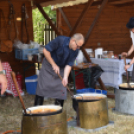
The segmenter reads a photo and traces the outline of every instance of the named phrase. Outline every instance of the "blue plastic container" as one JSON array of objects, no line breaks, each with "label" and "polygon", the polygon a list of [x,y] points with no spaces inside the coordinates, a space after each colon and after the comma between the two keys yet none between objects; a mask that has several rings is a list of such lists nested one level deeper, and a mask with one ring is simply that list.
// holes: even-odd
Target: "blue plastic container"
[{"label": "blue plastic container", "polygon": [[91,93],[95,93],[95,89],[91,88],[89,88],[89,92]]},{"label": "blue plastic container", "polygon": [[107,95],[107,91],[106,90],[102,90],[102,94]]},{"label": "blue plastic container", "polygon": [[84,88],[86,89],[82,89],[76,90],[77,95],[78,94],[87,93],[94,93],[107,95],[107,91],[105,90],[96,89],[90,88]]},{"label": "blue plastic container", "polygon": [[100,90],[96,89],[96,93],[101,94],[103,92]]},{"label": "blue plastic container", "polygon": [[79,94],[80,93],[88,93],[89,92],[89,88],[86,88],[84,89],[75,90],[77,91],[75,92]]},{"label": "blue plastic container", "polygon": [[83,92],[82,88],[81,90],[76,90],[76,93],[79,94],[83,93]]},{"label": "blue plastic container", "polygon": [[35,95],[36,93],[37,83],[38,79],[37,81],[38,78],[37,75],[32,75],[34,76],[26,77],[25,79],[26,89],[29,94]]},{"label": "blue plastic container", "polygon": [[30,54],[35,54],[39,53],[39,52],[38,48],[35,48],[31,49],[15,49],[15,58],[18,59],[24,60],[28,60],[27,55]]}]

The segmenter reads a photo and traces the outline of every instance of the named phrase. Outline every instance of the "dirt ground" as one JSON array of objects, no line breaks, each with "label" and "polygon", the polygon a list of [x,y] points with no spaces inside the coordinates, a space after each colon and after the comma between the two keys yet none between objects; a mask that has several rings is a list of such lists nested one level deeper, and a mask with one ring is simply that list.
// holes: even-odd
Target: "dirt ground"
[{"label": "dirt ground", "polygon": [[[2,132],[4,132],[8,130],[19,130],[21,129],[22,111],[22,107],[20,101],[18,97],[15,98],[11,96],[7,96],[5,97],[0,97],[0,134],[2,134]],[[114,125],[108,126],[108,127],[96,132],[91,132],[91,134],[134,134],[134,116],[130,115],[126,115],[118,114],[112,111],[112,109],[115,105],[115,100],[113,99],[109,99],[108,97],[108,104],[109,110],[108,108],[109,119],[110,121],[114,121]],[[66,110],[67,114],[67,118],[71,117],[72,116],[76,117],[76,114],[72,107],[72,101],[70,96],[68,93],[68,97],[64,105],[64,110]],[[26,93],[25,92],[25,96],[23,96],[23,98],[26,108],[33,106],[34,100],[34,95],[30,95]],[[72,128],[68,128],[68,134],[86,134],[90,133],[80,131],[75,129],[76,128],[70,127]],[[54,100],[50,99],[48,100],[44,100],[44,104],[54,104]],[[109,92],[113,92],[113,88],[108,88],[109,90]]]}]

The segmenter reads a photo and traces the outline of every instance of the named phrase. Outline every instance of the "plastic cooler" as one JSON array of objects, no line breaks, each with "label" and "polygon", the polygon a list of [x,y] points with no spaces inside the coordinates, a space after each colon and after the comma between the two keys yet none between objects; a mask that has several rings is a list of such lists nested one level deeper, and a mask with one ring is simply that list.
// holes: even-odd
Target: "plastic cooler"
[{"label": "plastic cooler", "polygon": [[31,94],[35,95],[37,86],[38,76],[36,75],[32,75],[34,76],[26,77],[25,79],[26,89],[29,94]]},{"label": "plastic cooler", "polygon": [[105,90],[96,89],[90,88],[84,88],[86,89],[82,89],[76,90],[77,95],[78,94],[87,93],[95,93],[107,95],[107,91]]}]

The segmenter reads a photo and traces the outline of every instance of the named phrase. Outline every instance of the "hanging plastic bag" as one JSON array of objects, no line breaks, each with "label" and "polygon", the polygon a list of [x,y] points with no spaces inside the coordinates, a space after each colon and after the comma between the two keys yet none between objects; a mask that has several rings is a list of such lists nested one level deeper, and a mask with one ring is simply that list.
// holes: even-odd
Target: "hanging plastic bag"
[{"label": "hanging plastic bag", "polygon": [[[97,81],[100,77],[103,72],[104,72],[101,68],[100,66],[95,66],[93,67],[89,70],[86,71],[90,71],[90,72],[84,73],[84,83],[86,88],[92,87],[90,88],[95,88],[95,86],[97,82]],[[90,77],[90,81],[89,82],[89,77]],[[88,74],[90,73],[90,76]]]}]

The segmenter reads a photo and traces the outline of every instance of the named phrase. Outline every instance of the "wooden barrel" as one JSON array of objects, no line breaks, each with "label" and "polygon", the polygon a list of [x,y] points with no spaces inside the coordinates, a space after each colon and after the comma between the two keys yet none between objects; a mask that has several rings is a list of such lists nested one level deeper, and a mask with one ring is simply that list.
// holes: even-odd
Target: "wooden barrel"
[{"label": "wooden barrel", "polygon": [[[76,98],[78,102],[78,107],[80,127],[82,128],[89,129],[93,129],[101,127],[107,125],[109,122],[108,116],[108,112],[107,97],[105,95],[97,94],[82,94],[77,98],[76,96]],[[80,97],[81,96],[83,97]]]},{"label": "wooden barrel", "polygon": [[[47,107],[47,112],[49,108],[50,112],[48,113],[39,113],[41,114],[35,113],[33,114],[31,111],[30,114],[23,114],[22,125],[22,134],[68,134],[67,129],[67,121],[66,112],[61,110],[63,109],[60,106],[53,105],[52,108],[49,104],[48,106],[43,106],[35,107],[37,110],[37,108],[42,109],[44,107],[45,110]],[[52,109],[56,108],[58,107],[58,110],[55,112],[54,113]],[[34,107],[28,109],[32,110],[31,109]],[[59,107],[61,108],[60,110]],[[28,110],[26,110],[28,111],[30,110]]]}]

